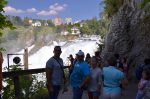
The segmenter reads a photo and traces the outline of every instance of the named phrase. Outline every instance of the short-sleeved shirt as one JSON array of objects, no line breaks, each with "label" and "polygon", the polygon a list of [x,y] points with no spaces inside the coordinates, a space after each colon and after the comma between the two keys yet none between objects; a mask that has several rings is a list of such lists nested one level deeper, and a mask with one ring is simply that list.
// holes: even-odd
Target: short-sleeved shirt
[{"label": "short-sleeved shirt", "polygon": [[143,92],[146,85],[148,81],[149,80],[145,80],[142,78],[139,83],[140,86],[144,86],[143,87],[142,89],[138,89],[138,93],[141,94],[145,93]]},{"label": "short-sleeved shirt", "polygon": [[79,87],[81,83],[85,80],[86,77],[90,75],[90,67],[88,63],[84,61],[81,62],[77,61],[74,66],[73,72],[71,74],[70,79],[70,83],[72,87]]},{"label": "short-sleeved shirt", "polygon": [[88,84],[88,90],[91,92],[97,91],[98,86],[102,84],[102,72],[100,68],[98,67],[94,68],[95,69],[91,68],[91,79],[89,83]]},{"label": "short-sleeved shirt", "polygon": [[144,89],[144,95],[143,99],[150,99],[150,80],[149,80],[146,85]]},{"label": "short-sleeved shirt", "polygon": [[103,70],[104,83],[103,92],[107,94],[111,93],[115,93],[116,94],[121,92],[120,83],[120,82],[124,77],[124,73],[119,70],[116,68],[112,66],[107,66],[109,67],[104,67]]},{"label": "short-sleeved shirt", "polygon": [[[46,64],[46,68],[50,68],[50,69],[53,69],[53,73],[52,73],[52,83],[53,85],[61,85],[62,84],[62,79],[63,79],[63,72],[60,66],[60,64],[61,64],[61,66],[63,66],[63,60],[61,58],[57,58],[57,60],[60,62],[58,63],[52,56],[47,62]],[[59,63],[61,63],[59,64]]]}]

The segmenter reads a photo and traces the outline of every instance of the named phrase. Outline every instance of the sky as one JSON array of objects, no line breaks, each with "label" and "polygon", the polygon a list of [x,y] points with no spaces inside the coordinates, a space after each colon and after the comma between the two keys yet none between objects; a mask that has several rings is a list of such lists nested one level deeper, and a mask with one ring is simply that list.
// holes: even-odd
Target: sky
[{"label": "sky", "polygon": [[11,15],[23,17],[28,17],[38,19],[52,19],[56,17],[60,17],[64,19],[65,18],[69,17],[73,19],[75,21],[81,20],[92,19],[94,17],[95,17],[99,18],[99,14],[101,10],[102,12],[102,7],[100,5],[101,0],[7,0],[8,2],[7,6],[4,9],[6,15]]}]

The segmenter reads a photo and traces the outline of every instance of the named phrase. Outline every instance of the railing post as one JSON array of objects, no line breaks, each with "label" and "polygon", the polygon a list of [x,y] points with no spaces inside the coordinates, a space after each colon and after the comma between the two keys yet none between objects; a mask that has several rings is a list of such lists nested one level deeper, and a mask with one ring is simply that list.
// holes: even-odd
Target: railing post
[{"label": "railing post", "polygon": [[19,76],[15,76],[13,77],[14,83],[15,95],[15,99],[20,99],[20,89],[19,80]]},{"label": "railing post", "polygon": [[28,48],[25,48],[24,51],[24,69],[27,70],[28,68]]}]

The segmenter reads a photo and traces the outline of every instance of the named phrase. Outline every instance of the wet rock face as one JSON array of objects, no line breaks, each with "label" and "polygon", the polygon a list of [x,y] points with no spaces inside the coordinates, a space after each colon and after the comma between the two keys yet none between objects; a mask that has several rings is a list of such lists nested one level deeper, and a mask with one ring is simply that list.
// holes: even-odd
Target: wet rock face
[{"label": "wet rock face", "polygon": [[105,42],[105,47],[103,52],[104,58],[105,59],[108,55],[116,53],[119,53],[123,58],[123,56],[127,56],[129,65],[135,66],[138,64],[143,62],[144,58],[150,57],[150,18],[145,19],[145,17],[147,13],[145,13],[145,10],[140,9],[139,6],[142,0],[125,0],[123,5],[115,16],[112,17],[111,22],[109,26],[109,31],[106,37]]}]

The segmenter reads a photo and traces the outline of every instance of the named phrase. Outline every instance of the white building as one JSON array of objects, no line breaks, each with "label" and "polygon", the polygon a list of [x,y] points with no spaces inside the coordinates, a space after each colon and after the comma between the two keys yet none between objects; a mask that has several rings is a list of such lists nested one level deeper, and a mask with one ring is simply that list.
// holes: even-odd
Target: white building
[{"label": "white building", "polygon": [[63,24],[63,19],[58,17],[53,19],[53,24],[54,22],[55,26]]},{"label": "white building", "polygon": [[45,21],[44,26],[48,26],[48,23],[46,22]]},{"label": "white building", "polygon": [[33,22],[32,20],[29,20],[29,21],[30,26]]},{"label": "white building", "polygon": [[81,33],[79,29],[76,27],[72,27],[71,30],[71,34],[76,34],[76,35]]},{"label": "white building", "polygon": [[31,25],[36,27],[37,26],[41,26],[41,22],[39,21],[34,22],[36,23],[31,23],[33,24]]},{"label": "white building", "polygon": [[66,24],[70,24],[71,23],[72,25],[72,18],[67,18],[65,19],[66,23]]},{"label": "white building", "polygon": [[68,35],[70,33],[66,30],[62,30],[64,31],[61,31],[61,35]]}]

